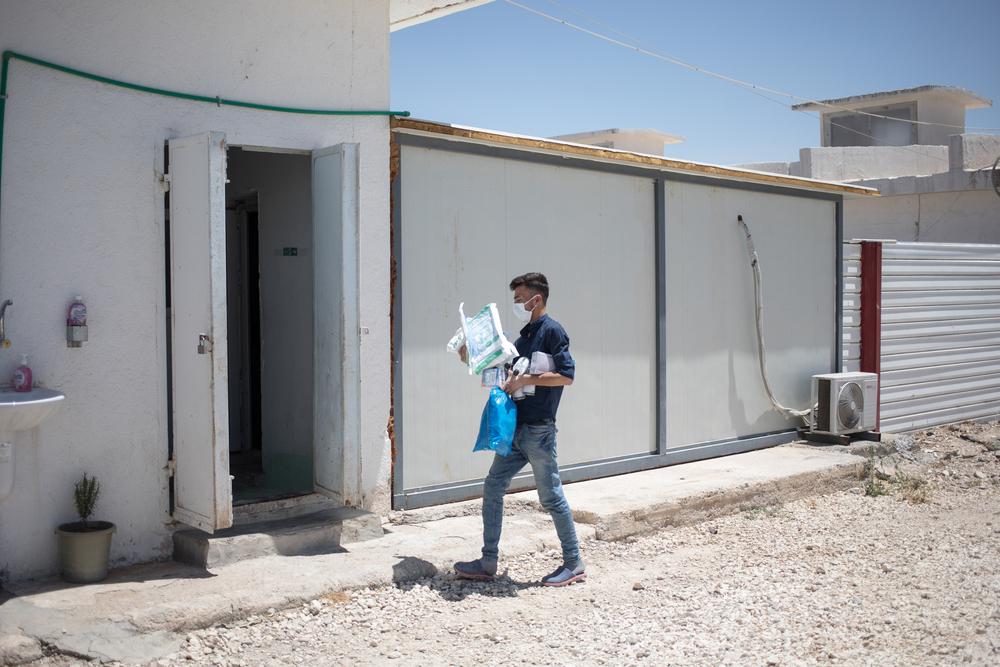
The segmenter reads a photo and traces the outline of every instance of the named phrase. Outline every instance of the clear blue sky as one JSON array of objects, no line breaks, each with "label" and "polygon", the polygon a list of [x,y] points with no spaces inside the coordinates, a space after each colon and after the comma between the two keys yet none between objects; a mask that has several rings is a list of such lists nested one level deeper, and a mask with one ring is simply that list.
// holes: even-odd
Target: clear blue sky
[{"label": "clear blue sky", "polygon": [[[686,137],[686,142],[666,150],[673,157],[724,164],[757,161],[797,159],[799,147],[818,145],[818,120],[813,116],[791,111],[735,86],[605,43],[496,0],[490,4],[393,33],[391,40],[391,106],[411,111],[415,117],[539,136],[545,136],[612,127],[654,128]],[[576,10],[637,38],[642,45],[731,76],[816,100],[928,84],[961,86],[994,101],[994,108],[969,111],[966,125],[1000,128],[1000,0],[867,1],[845,0],[830,2],[771,0],[743,1],[605,0],[519,0],[525,4],[602,32],[609,32],[572,12]]]}]

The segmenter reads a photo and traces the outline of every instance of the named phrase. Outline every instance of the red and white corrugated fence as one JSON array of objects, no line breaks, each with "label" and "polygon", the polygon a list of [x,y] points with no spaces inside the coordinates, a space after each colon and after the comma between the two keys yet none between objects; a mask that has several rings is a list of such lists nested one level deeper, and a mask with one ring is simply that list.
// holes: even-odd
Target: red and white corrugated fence
[{"label": "red and white corrugated fence", "polygon": [[880,373],[880,430],[895,432],[970,419],[987,418],[1000,415],[1000,246],[996,245],[863,241],[844,245],[844,370],[859,370]]}]

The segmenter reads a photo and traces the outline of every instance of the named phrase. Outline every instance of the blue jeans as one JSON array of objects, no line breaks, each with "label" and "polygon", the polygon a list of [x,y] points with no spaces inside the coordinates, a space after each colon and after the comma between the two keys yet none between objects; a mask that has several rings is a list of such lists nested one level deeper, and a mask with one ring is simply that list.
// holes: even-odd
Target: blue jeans
[{"label": "blue jeans", "polygon": [[496,455],[485,482],[482,511],[484,531],[483,559],[497,561],[499,553],[498,548],[502,527],[504,498],[511,480],[526,464],[530,463],[541,504],[551,515],[562,547],[564,563],[574,566],[579,560],[579,546],[571,511],[563,492],[557,461],[556,440],[556,427],[554,422],[535,425],[527,424],[518,425],[513,442],[511,454],[505,457]]}]

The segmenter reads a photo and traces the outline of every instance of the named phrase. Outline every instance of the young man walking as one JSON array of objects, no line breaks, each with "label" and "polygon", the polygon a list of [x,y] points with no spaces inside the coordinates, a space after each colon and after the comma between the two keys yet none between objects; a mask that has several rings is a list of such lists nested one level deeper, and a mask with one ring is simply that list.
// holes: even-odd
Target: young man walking
[{"label": "young man walking", "polygon": [[498,548],[502,526],[504,498],[512,478],[527,464],[531,465],[541,505],[551,514],[562,547],[563,563],[541,581],[545,586],[564,586],[586,578],[584,561],[580,558],[578,541],[571,511],[563,493],[557,460],[556,441],[556,413],[564,387],[573,384],[575,364],[569,349],[569,338],[561,325],[546,314],[549,289],[547,279],[540,273],[529,273],[513,278],[509,286],[513,293],[513,314],[525,324],[515,344],[520,355],[530,358],[535,351],[551,354],[553,371],[516,377],[509,380],[503,389],[512,395],[523,386],[535,385],[535,394],[517,401],[517,426],[510,455],[503,457],[496,455],[484,485],[482,512],[484,532],[484,543],[481,559],[455,563],[454,570],[460,578],[491,581],[497,572]]}]

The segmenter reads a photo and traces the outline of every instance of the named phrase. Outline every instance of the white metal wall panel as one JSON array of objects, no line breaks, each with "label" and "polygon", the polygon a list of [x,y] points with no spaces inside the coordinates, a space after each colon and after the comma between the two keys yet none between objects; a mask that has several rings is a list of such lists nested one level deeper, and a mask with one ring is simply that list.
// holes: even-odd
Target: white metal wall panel
[{"label": "white metal wall panel", "polygon": [[[836,341],[836,253],[835,203],[828,201],[669,181],[666,186],[666,300],[667,352],[666,427],[668,448],[789,429],[799,425],[774,411],[766,396],[758,367],[755,328],[753,283],[745,237],[737,223],[737,214],[742,214],[750,227],[760,260],[764,289],[764,323],[769,375],[777,397],[786,405],[803,408],[810,404],[810,376],[834,370]],[[857,343],[847,342],[852,355]]]},{"label": "white metal wall panel", "polygon": [[400,441],[402,457],[402,485],[409,490],[484,478],[493,456],[472,451],[486,394],[444,347],[458,325],[458,303],[465,300],[467,313],[497,301],[506,332],[514,338],[521,327],[510,312],[508,282],[515,275],[536,269],[545,273],[551,282],[550,313],[567,328],[577,366],[577,381],[565,390],[559,412],[559,458],[562,465],[651,452],[656,449],[655,208],[653,179],[403,145],[401,149],[400,204],[401,384]]},{"label": "white metal wall panel", "polygon": [[843,244],[843,274],[845,282],[843,301],[842,372],[855,372],[860,370],[860,317],[861,303],[860,291],[863,278],[861,274],[861,244],[854,242]]},{"label": "white metal wall panel", "polygon": [[1000,414],[1000,246],[971,244],[885,243],[883,249],[881,425],[885,431],[903,431],[966,419],[986,417]]}]

